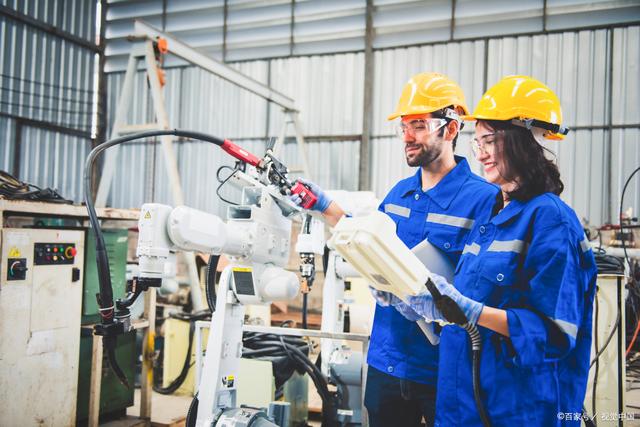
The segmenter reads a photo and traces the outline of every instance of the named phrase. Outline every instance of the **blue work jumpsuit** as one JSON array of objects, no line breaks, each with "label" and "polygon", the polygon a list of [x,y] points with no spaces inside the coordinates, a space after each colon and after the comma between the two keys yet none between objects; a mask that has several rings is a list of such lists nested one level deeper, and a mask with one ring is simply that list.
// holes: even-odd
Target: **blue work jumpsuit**
[{"label": "blue work jumpsuit", "polygon": [[[480,326],[482,345],[480,380],[483,399],[492,426],[535,426],[578,425],[580,421],[564,421],[561,413],[580,413],[586,390],[591,346],[592,311],[597,271],[593,254],[574,211],[555,195],[546,192],[526,202],[514,200],[487,222],[476,222],[456,269],[454,284],[462,294],[488,306],[506,310],[510,338]],[[436,426],[482,426],[473,396],[470,343],[466,332],[460,326],[444,326],[441,336],[436,419]]]},{"label": "blue work jumpsuit", "polygon": [[[482,215],[488,219],[499,188],[471,172],[466,159],[456,156],[457,165],[433,188],[427,191],[422,191],[420,167],[413,176],[398,182],[381,203],[379,209],[391,217],[396,224],[398,237],[410,248],[426,239],[449,256],[453,265],[457,264],[468,235],[476,219]],[[369,366],[381,372],[379,382],[370,373],[365,398],[365,403],[372,419],[372,425],[384,425],[388,415],[398,421],[402,411],[392,400],[397,384],[386,380],[384,373],[396,378],[431,386],[430,406],[432,414],[435,406],[433,395],[437,379],[438,347],[431,345],[417,324],[406,319],[393,307],[384,307],[377,305],[375,313],[367,362]],[[413,399],[410,392],[402,392],[404,400]],[[399,388],[405,388],[403,382]]]}]

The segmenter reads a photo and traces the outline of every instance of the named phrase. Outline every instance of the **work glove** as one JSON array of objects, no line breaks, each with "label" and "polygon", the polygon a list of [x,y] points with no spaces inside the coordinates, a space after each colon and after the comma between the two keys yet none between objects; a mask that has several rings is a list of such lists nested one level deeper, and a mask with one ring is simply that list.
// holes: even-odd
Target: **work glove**
[{"label": "work glove", "polygon": [[[484,304],[464,296],[451,284],[447,282],[445,278],[439,275],[432,273],[431,278],[438,289],[443,296],[449,296],[461,309],[467,318],[469,323],[475,325],[484,307]],[[435,304],[432,296],[429,291],[425,290],[424,292],[416,296],[410,296],[408,301],[411,308],[428,322],[437,321],[447,321]]]},{"label": "work glove", "polygon": [[414,311],[409,305],[393,294],[389,292],[380,291],[370,286],[369,285],[369,289],[377,304],[383,307],[387,307],[392,306],[409,321],[416,321],[422,318],[419,314]]},{"label": "work glove", "polygon": [[423,317],[415,311],[411,306],[400,299],[395,297],[392,304],[399,313],[408,320],[414,322],[421,319]]},{"label": "work glove", "polygon": [[371,286],[369,286],[370,293],[374,298],[377,304],[383,307],[388,307],[392,305],[393,300],[395,297],[390,292],[380,291],[376,289]]},{"label": "work glove", "polygon": [[[311,210],[320,212],[320,213],[324,212],[328,208],[332,201],[320,187],[316,184],[303,178],[298,178],[297,180],[308,187],[313,194],[317,197],[317,201],[311,208]],[[301,206],[302,200],[300,196],[296,194],[290,194],[288,197],[292,202],[298,206]]]}]

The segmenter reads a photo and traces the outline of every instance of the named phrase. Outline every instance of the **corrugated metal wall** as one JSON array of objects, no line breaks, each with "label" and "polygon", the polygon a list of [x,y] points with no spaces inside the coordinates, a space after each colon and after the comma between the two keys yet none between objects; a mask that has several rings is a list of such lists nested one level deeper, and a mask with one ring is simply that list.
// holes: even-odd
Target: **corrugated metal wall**
[{"label": "corrugated metal wall", "polygon": [[[267,58],[363,51],[365,46],[366,0],[203,0],[195,1],[173,0],[137,0],[131,1],[109,0],[108,27],[107,71],[116,71],[124,69],[128,52],[126,37],[133,31],[133,19],[139,18],[160,29],[164,29],[187,43],[218,59],[233,61]],[[598,1],[564,0],[494,0],[479,2],[475,0],[373,0],[374,48],[386,48],[491,36],[549,31],[637,21],[640,7],[637,1],[602,0]]]},{"label": "corrugated metal wall", "polygon": [[[593,224],[615,220],[622,182],[639,161],[640,116],[638,70],[640,55],[640,6],[639,2],[558,0],[494,1],[480,3],[470,0],[438,0],[427,2],[388,0],[373,1],[374,50],[373,114],[371,176],[372,188],[380,198],[400,178],[413,172],[404,163],[403,153],[386,118],[395,105],[404,82],[414,73],[430,70],[446,73],[462,85],[472,108],[486,89],[505,74],[526,73],[547,82],[560,95],[568,124],[576,129],[564,143],[553,145],[566,187],[564,198]],[[231,61],[250,58],[254,61],[231,63],[245,73],[294,99],[301,111],[302,128],[309,141],[308,154],[315,179],[324,187],[358,188],[359,142],[363,127],[365,0],[333,1],[306,0],[265,2],[245,0],[182,2],[176,0],[160,1],[143,0],[134,2],[110,2],[108,13],[108,70],[121,70],[128,52],[125,36],[131,32],[134,18],[139,17],[211,55]],[[279,135],[284,118],[279,108],[195,68],[188,67],[170,71],[166,99],[171,99],[172,119],[176,125],[232,137],[253,146],[258,154],[263,148],[260,138]],[[210,182],[199,177],[212,176],[208,165],[229,161],[215,153],[208,158],[196,143],[183,143],[176,148],[180,164],[188,168],[182,172],[187,194],[193,192],[196,206],[223,210],[211,196]],[[469,124],[459,139],[457,153],[470,157],[468,139],[474,128]],[[134,194],[123,195],[113,203],[124,206],[144,199],[144,184]],[[640,186],[632,185],[624,203],[640,207]],[[299,164],[295,145],[286,144],[283,157],[290,165]],[[619,24],[636,22],[630,27],[579,30],[579,28]],[[166,198],[166,183],[161,182],[153,191],[156,199]],[[139,92],[135,97],[148,115],[148,99]],[[121,77],[116,73],[109,77],[111,96]],[[475,160],[469,159],[473,169],[480,172]],[[287,134],[290,141],[294,131],[290,126]],[[135,181],[122,176],[121,183]]]},{"label": "corrugated metal wall", "polygon": [[23,143],[21,153],[21,164],[26,165],[22,170],[20,178],[31,183],[37,183],[45,187],[51,187],[57,189],[64,197],[79,201],[83,200],[83,170],[85,161],[91,149],[90,143],[85,139],[46,130],[27,127],[23,131]]},{"label": "corrugated metal wall", "polygon": [[[11,173],[17,174],[19,178],[40,186],[57,188],[64,197],[78,201],[82,199],[80,182],[85,158],[91,147],[90,136],[94,78],[94,51],[43,29],[2,13],[0,19],[0,168]],[[79,0],[20,1],[0,0],[0,5],[90,43],[95,41],[96,2]]]}]

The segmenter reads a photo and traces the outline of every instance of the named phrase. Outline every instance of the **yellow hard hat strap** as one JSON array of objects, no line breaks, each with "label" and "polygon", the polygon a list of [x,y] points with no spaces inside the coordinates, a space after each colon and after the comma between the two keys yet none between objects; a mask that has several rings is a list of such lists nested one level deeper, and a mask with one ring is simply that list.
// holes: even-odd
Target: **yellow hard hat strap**
[{"label": "yellow hard hat strap", "polygon": [[533,127],[544,129],[551,132],[555,134],[567,135],[570,130],[568,127],[564,127],[560,125],[546,122],[534,119],[512,119],[511,123],[517,126],[527,128],[525,129],[532,130]]}]

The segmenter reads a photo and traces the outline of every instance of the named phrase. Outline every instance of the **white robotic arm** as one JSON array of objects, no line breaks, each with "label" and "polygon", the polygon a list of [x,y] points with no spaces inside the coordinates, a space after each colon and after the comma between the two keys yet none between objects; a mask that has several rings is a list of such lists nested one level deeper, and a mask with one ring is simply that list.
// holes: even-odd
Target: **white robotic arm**
[{"label": "white robotic arm", "polygon": [[[166,270],[166,263],[174,261],[171,255],[175,250],[200,252],[216,255],[225,254],[231,258],[233,264],[236,268],[251,268],[257,280],[250,284],[234,281],[236,298],[246,304],[256,304],[291,299],[298,293],[299,283],[295,274],[282,268],[283,254],[288,252],[288,248],[273,248],[273,257],[263,253],[255,243],[257,238],[264,238],[268,241],[278,242],[287,246],[290,238],[282,236],[282,227],[271,227],[267,224],[258,225],[257,221],[230,221],[226,223],[216,215],[184,206],[174,208],[166,205],[151,203],[142,206],[139,222],[139,233],[137,253],[139,260],[139,279],[152,280],[161,280]],[[257,258],[262,258],[259,262],[255,262]]]},{"label": "white robotic arm", "polygon": [[146,204],[142,206],[139,222],[139,235],[137,252],[140,268],[138,280],[161,280],[166,265],[175,251],[196,251],[215,255],[226,254],[231,264],[222,272],[211,324],[211,338],[208,343],[200,384],[196,426],[224,425],[225,417],[241,417],[236,409],[236,381],[242,349],[242,329],[246,304],[261,304],[279,300],[293,299],[299,292],[300,284],[296,273],[284,269],[289,259],[291,230],[291,220],[284,216],[278,196],[266,186],[257,185],[243,188],[242,205],[229,207],[227,222],[215,215],[184,206],[175,207],[159,204]]}]

